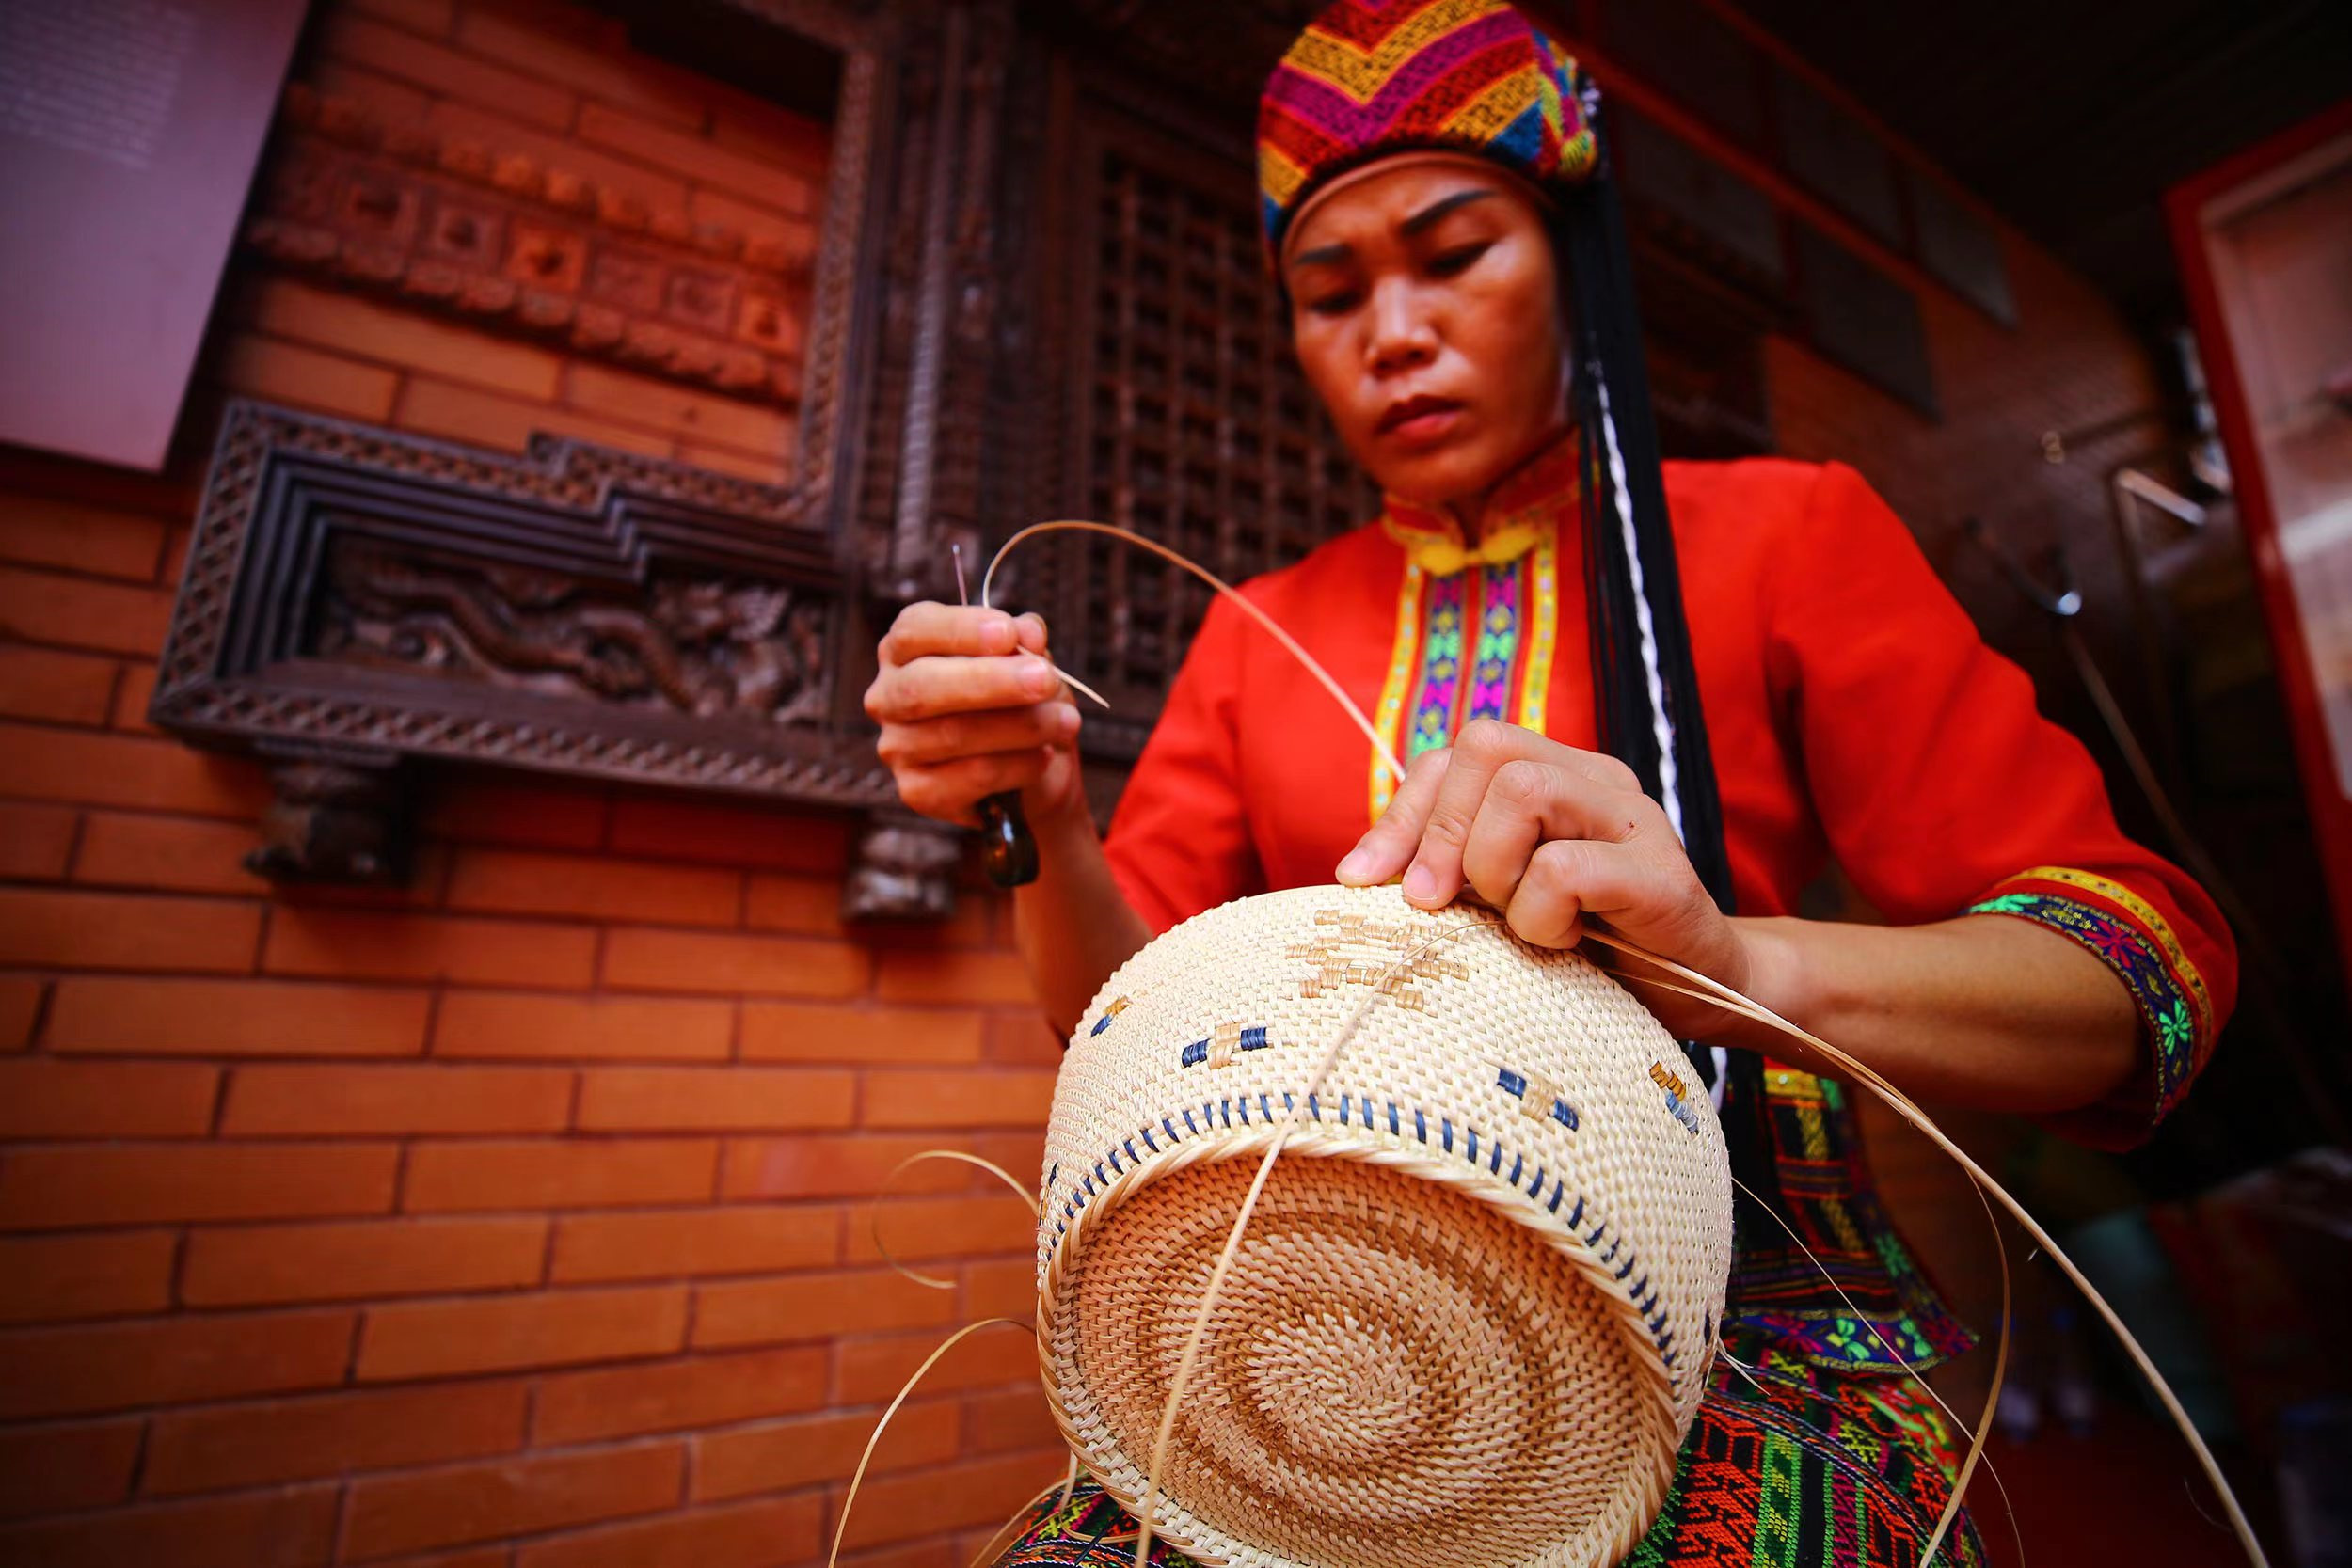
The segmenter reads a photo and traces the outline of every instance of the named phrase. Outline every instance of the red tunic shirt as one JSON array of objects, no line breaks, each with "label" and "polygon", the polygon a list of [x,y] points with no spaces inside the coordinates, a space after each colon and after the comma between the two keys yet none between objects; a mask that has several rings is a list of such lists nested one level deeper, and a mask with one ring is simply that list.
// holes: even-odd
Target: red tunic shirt
[{"label": "red tunic shirt", "polygon": [[[2079,741],[2038,715],[2028,677],[1984,643],[1897,517],[1850,467],[1761,460],[1664,465],[1664,481],[1740,912],[1784,914],[1834,854],[1862,894],[1897,925],[1941,919],[1974,910],[2037,919],[2094,951],[2125,980],[2148,1022],[2149,1053],[2139,1079],[2101,1106],[2061,1119],[2065,1132],[2103,1145],[2135,1141],[2174,1102],[2202,1062],[2234,993],[2234,952],[2226,925],[2194,881],[2119,832],[2095,765]],[[1301,641],[1406,752],[1442,742],[1473,713],[1511,718],[1577,748],[1597,746],[1572,466],[1547,459],[1505,487],[1486,535],[1506,562],[1468,565],[1446,523],[1403,505],[1243,590]],[[1154,929],[1254,891],[1326,882],[1386,799],[1368,742],[1305,671],[1230,604],[1212,606],[1117,812],[1107,847],[1120,886]]]}]

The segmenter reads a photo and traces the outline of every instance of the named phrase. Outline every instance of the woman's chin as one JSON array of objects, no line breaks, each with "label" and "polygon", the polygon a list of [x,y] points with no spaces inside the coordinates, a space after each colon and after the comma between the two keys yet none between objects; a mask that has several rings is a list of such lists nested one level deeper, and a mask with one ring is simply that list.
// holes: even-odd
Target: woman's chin
[{"label": "woman's chin", "polygon": [[1470,443],[1460,443],[1413,454],[1384,453],[1381,463],[1366,466],[1385,492],[1422,506],[1440,510],[1487,492],[1509,470],[1510,464],[1472,450]]}]

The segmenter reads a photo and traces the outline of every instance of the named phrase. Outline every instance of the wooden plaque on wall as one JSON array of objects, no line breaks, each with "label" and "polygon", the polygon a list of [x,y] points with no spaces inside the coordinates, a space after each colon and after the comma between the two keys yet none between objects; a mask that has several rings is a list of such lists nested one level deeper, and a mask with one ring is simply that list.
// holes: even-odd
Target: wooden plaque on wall
[{"label": "wooden plaque on wall", "polygon": [[9,209],[0,230],[0,340],[8,345],[0,381],[0,439],[150,470],[160,469],[305,8],[302,0],[0,0],[0,182]]}]

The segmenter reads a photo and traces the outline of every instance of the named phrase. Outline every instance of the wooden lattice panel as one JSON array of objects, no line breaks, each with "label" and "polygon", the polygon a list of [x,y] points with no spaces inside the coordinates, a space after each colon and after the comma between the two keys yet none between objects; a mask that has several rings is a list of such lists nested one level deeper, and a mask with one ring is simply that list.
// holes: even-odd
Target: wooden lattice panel
[{"label": "wooden lattice panel", "polygon": [[[1247,165],[1182,151],[1118,122],[1093,125],[1069,212],[1070,368],[1059,484],[1061,503],[1169,545],[1233,581],[1294,562],[1376,512],[1377,494],[1346,455],[1306,386],[1291,352],[1286,309],[1263,269]],[[1110,754],[1131,753],[1149,728],[1208,602],[1209,592],[1187,575],[1107,541],[1071,539],[1036,571],[1033,601],[1056,606],[1055,645],[1115,700],[1117,721],[1089,725],[1090,738]]]}]

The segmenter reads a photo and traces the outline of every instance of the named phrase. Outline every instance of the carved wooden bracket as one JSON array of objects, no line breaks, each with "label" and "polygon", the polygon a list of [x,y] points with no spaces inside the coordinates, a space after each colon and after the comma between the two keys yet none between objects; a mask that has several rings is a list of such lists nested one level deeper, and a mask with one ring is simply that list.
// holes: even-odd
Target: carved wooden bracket
[{"label": "carved wooden bracket", "polygon": [[277,758],[279,794],[255,869],[278,877],[384,879],[399,871],[398,795],[389,770],[404,759],[435,759],[737,793],[813,805],[870,809],[896,800],[852,701],[835,689],[853,606],[840,555],[787,490],[606,449],[544,439],[517,459],[241,401],[230,406],[205,488],[151,710],[156,722],[192,739]]}]

